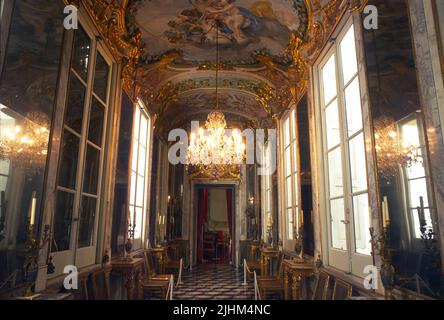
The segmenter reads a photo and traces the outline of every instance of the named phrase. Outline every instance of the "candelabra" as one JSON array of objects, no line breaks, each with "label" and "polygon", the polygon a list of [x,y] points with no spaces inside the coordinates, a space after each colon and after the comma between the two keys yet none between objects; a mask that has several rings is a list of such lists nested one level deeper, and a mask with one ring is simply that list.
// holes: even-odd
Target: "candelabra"
[{"label": "candelabra", "polygon": [[25,296],[30,296],[34,295],[32,288],[35,282],[37,276],[38,266],[38,261],[39,251],[49,242],[50,236],[50,226],[45,224],[45,226],[42,238],[38,240],[35,234],[36,233],[35,224],[31,224],[29,220],[25,245],[25,262],[23,268],[23,277],[26,284],[26,288]]},{"label": "candelabra", "polygon": [[296,226],[294,229],[294,235],[295,243],[294,250],[298,257],[298,258],[302,258],[303,256],[303,225],[300,225],[298,229],[298,232],[296,232]]},{"label": "candelabra", "polygon": [[382,234],[377,236],[373,227],[370,227],[370,232],[372,252],[373,262],[375,265],[375,257],[376,251],[378,251],[382,261],[381,270],[380,272],[381,280],[385,290],[385,296],[386,300],[395,300],[393,293],[394,286],[395,282],[395,270],[392,264],[392,250],[390,247],[390,220],[386,220],[384,224]]},{"label": "candelabra", "polygon": [[[436,235],[431,226],[428,226],[425,216],[424,211],[423,201],[421,198],[421,207],[417,208],[419,216],[420,229],[421,235],[421,240],[425,251],[429,256],[429,262],[426,266],[426,272],[431,283],[437,283],[440,284],[432,288],[436,291],[442,291],[442,287],[444,284],[442,281],[443,276],[441,270],[441,259],[436,238]],[[439,295],[443,292],[435,292]]]},{"label": "candelabra", "polygon": [[126,254],[124,258],[130,260],[131,260],[130,254],[132,250],[133,245],[132,241],[134,238],[136,225],[134,224],[129,223],[128,226],[128,234],[127,241],[125,244],[125,252]]}]

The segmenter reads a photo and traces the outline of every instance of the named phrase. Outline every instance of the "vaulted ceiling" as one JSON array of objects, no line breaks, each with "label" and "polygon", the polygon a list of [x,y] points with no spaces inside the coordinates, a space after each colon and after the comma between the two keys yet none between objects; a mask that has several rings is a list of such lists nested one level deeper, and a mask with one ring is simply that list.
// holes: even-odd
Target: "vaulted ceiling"
[{"label": "vaulted ceiling", "polygon": [[[126,91],[143,99],[155,117],[155,124],[161,134],[178,127],[188,128],[192,120],[204,120],[209,112],[217,107],[225,113],[229,126],[244,127],[271,127],[276,125],[276,121],[290,106],[292,101],[296,101],[304,95],[309,79],[308,65],[313,62],[328,39],[339,18],[348,10],[352,12],[360,11],[368,0],[82,0],[117,59],[123,63],[123,86]],[[216,39],[218,39],[220,59],[216,59]],[[216,72],[218,76],[218,99],[216,99]]]},{"label": "vaulted ceiling", "polygon": [[[288,77],[288,70],[293,64],[292,55],[287,51],[292,33],[304,39],[307,34],[309,18],[309,9],[305,0],[142,0],[137,2],[133,12],[134,25],[141,31],[143,41],[147,50],[143,58],[140,84],[149,90],[149,104],[159,117],[157,123],[164,131],[177,127],[188,127],[192,120],[204,120],[207,114],[216,108],[216,69],[218,69],[219,107],[225,114],[230,126],[274,126],[273,117],[281,112],[282,106],[290,102],[290,83]],[[216,63],[217,52],[216,37],[219,41],[219,64]]]}]

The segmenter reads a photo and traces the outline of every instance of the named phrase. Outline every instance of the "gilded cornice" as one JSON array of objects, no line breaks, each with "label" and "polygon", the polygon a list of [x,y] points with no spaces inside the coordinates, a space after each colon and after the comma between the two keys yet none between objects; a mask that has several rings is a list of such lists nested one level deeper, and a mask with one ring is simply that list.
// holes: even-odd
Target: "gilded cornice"
[{"label": "gilded cornice", "polygon": [[[126,18],[130,11],[134,9],[135,1],[123,0],[113,0],[109,1],[101,0],[80,0],[89,15],[93,20],[99,32],[111,51],[117,62],[121,62],[123,66],[122,72],[123,88],[129,93],[138,95],[143,88],[136,85],[135,79],[138,72],[138,66],[140,59],[146,51],[140,31],[135,29],[128,28]],[[74,1],[74,5],[80,1]]]}]

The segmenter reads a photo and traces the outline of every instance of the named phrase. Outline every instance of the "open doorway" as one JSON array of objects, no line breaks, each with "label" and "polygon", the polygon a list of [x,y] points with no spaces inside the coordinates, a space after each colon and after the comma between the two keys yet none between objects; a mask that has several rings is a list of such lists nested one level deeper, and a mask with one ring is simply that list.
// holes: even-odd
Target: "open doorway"
[{"label": "open doorway", "polygon": [[197,260],[198,264],[210,263],[211,264],[231,264],[233,260],[233,234],[234,228],[233,223],[235,215],[234,210],[234,187],[230,186],[198,186],[197,190]]}]

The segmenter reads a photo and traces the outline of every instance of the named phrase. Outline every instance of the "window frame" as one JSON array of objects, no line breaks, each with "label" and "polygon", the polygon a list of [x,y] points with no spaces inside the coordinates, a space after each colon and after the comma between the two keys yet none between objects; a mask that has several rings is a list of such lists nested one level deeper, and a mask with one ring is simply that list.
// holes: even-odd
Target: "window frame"
[{"label": "window frame", "polygon": [[[280,154],[282,161],[281,176],[283,196],[281,201],[283,221],[282,236],[284,249],[289,250],[293,250],[296,241],[295,236],[299,236],[299,226],[301,223],[302,214],[300,206],[301,202],[300,164],[299,149],[299,132],[297,114],[296,110],[297,106],[293,105],[289,111],[280,119]],[[290,162],[289,175],[287,169],[287,159],[286,154],[287,150],[290,154]],[[286,141],[286,123],[288,120],[289,141]],[[288,190],[288,180],[290,180],[291,190]],[[291,200],[290,202],[289,196],[291,194]],[[289,212],[291,209],[291,217]]]},{"label": "window frame", "polygon": [[[142,216],[140,218],[141,223],[139,232],[140,238],[133,237],[133,252],[143,248],[147,238],[147,231],[149,222],[148,218],[150,197],[148,196],[150,187],[149,182],[151,179],[151,166],[150,155],[152,155],[153,128],[152,119],[145,104],[139,99],[134,103],[133,130],[132,129],[129,173],[128,180],[128,202],[127,211],[128,217],[132,224],[133,224],[136,211],[132,214],[131,207],[140,208]],[[141,124],[143,116],[147,119],[146,136],[145,155],[144,176],[141,176],[138,171],[140,168],[139,163],[140,159],[139,155],[141,131],[142,127]],[[137,205],[138,179],[135,180],[136,184],[134,192],[134,199],[132,199],[132,176],[134,172],[137,176],[143,178],[143,206]],[[137,170],[133,170],[134,158],[133,158],[136,153],[138,158],[135,164]],[[138,139],[135,139],[134,135],[136,127],[138,130]],[[139,110],[139,119],[136,119],[137,114],[136,110]],[[135,154],[136,141],[138,150]],[[139,125],[136,126],[136,121],[139,120]],[[140,227],[136,222],[136,228]]]},{"label": "window frame", "polygon": [[[71,215],[69,249],[58,251],[53,245],[51,252],[55,266],[75,264],[78,268],[82,268],[93,265],[98,261],[98,250],[101,246],[100,240],[103,221],[103,208],[106,195],[106,191],[103,187],[105,178],[104,174],[108,163],[106,155],[109,146],[107,142],[108,133],[110,129],[109,122],[113,108],[114,101],[113,92],[117,86],[114,80],[116,71],[116,65],[110,52],[97,36],[97,32],[88,19],[84,19],[82,14],[79,18],[79,24],[86,35],[90,39],[89,58],[87,73],[85,79],[75,70],[72,63],[73,59],[76,35],[79,30],[66,32],[73,32],[72,43],[64,44],[71,46],[68,64],[65,69],[68,73],[65,97],[63,121],[61,125],[61,142],[66,132],[79,139],[79,152],[77,159],[74,188],[67,187],[59,185],[59,176],[62,146],[60,146],[57,162],[57,175],[55,189],[56,193],[61,192],[73,195],[73,206]],[[80,133],[70,127],[66,121],[71,77],[75,78],[85,88]],[[83,197],[96,199],[93,235],[91,246],[80,247],[79,242],[81,211]],[[84,191],[84,179],[86,171],[87,151],[89,146],[99,151],[99,163],[96,194],[89,193]],[[91,122],[91,111],[95,100],[104,110],[100,146],[89,139],[89,130]],[[106,100],[105,102],[95,91],[97,61],[99,54],[108,66]],[[58,277],[64,268],[56,268],[56,273],[47,277],[51,279]],[[57,195],[54,196],[54,211],[57,203]],[[54,212],[53,220],[54,224],[55,212]]]},{"label": "window frame", "polygon": [[[368,125],[364,121],[364,109],[368,108],[362,98],[367,89],[363,87],[361,79],[366,77],[365,70],[359,62],[360,43],[356,39],[359,28],[355,25],[354,17],[347,17],[334,34],[338,35],[324,51],[314,66],[315,89],[316,120],[319,130],[317,136],[320,167],[322,170],[320,180],[320,186],[323,191],[320,198],[323,214],[321,218],[324,223],[321,227],[322,232],[328,236],[322,241],[327,246],[323,256],[329,266],[363,277],[363,267],[371,264],[371,255],[357,252],[357,244],[354,216],[354,198],[367,194],[367,207],[370,211],[370,200],[372,196],[369,184],[369,157],[367,150]],[[365,168],[367,176],[366,183],[366,189],[356,191],[352,191],[352,177],[350,151],[350,142],[362,135],[363,141],[365,160]],[[344,219],[343,219],[347,248],[343,250],[337,249],[332,246],[331,209],[331,201],[343,199],[344,203]],[[362,127],[349,135],[348,129],[346,100],[345,91],[357,80],[359,91]],[[341,48],[342,42],[350,30],[353,30],[356,53],[356,73],[345,82],[342,63]],[[342,195],[330,197],[330,174],[327,154],[338,149],[341,153]],[[326,118],[325,111],[335,100],[337,101],[339,129],[340,129],[339,142],[334,146],[327,146]],[[322,73],[324,67],[332,56],[335,61],[336,95],[326,102],[324,98],[323,78]],[[370,217],[367,212],[363,217]],[[371,225],[370,218],[368,224]]]}]

